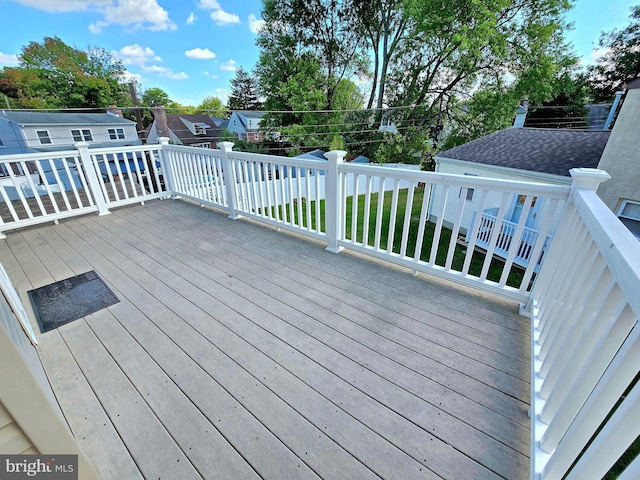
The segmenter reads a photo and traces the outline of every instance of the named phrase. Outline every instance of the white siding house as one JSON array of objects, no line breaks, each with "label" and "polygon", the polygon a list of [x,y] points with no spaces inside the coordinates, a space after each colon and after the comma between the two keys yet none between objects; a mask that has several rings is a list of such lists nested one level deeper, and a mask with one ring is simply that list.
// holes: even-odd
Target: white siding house
[{"label": "white siding house", "polygon": [[[464,145],[436,154],[436,172],[444,173],[557,185],[571,185],[570,168],[595,168],[609,138],[610,131],[584,131],[551,129],[509,128],[475,140]],[[505,200],[501,195],[489,193],[481,208],[481,198],[472,188],[467,191],[451,188],[447,195],[443,218],[445,226],[453,224],[463,195],[467,204],[474,205],[475,209],[466,209],[462,218],[460,231],[465,237],[473,227],[475,221],[480,221],[488,236],[496,220],[499,207],[504,208],[501,230],[507,237],[525,208],[525,197],[515,192]],[[527,218],[525,236],[533,237],[537,235],[537,230],[547,216],[550,206],[548,199],[536,198],[532,199]],[[441,186],[437,186],[429,216],[435,222],[441,209]],[[561,209],[556,209],[552,223],[554,229],[561,214]],[[483,240],[479,238],[477,244],[482,247]],[[522,242],[529,243],[524,236]]]},{"label": "white siding house", "polygon": [[[136,123],[109,113],[102,114],[90,113],[83,114],[69,113],[52,113],[9,111],[1,111],[0,116],[0,132],[6,132],[5,137],[11,132],[10,144],[11,148],[0,152],[0,154],[19,153],[27,153],[33,151],[52,151],[71,150],[76,142],[87,142],[91,148],[118,146],[137,145],[141,144],[137,134]],[[3,144],[8,142],[3,138]]]}]

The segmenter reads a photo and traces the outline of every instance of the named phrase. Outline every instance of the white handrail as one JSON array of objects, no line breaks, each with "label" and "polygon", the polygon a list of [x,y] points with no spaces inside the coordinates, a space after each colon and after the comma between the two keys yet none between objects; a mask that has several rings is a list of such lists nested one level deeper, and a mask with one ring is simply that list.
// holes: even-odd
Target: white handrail
[{"label": "white handrail", "polygon": [[[640,247],[636,238],[619,221],[594,192],[598,182],[609,178],[604,172],[575,168],[571,173],[574,179],[570,201],[531,295],[530,304],[532,319],[532,401],[531,478],[536,480],[562,478],[601,478],[640,434],[640,386],[633,384],[640,366],[640,329],[637,324],[640,313]],[[632,387],[625,398],[623,393]]]}]

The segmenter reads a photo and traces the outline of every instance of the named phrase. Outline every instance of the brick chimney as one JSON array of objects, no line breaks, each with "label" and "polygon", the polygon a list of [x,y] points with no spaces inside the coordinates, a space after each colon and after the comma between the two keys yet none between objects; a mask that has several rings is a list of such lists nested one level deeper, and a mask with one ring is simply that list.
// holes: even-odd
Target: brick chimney
[{"label": "brick chimney", "polygon": [[111,104],[107,109],[107,113],[118,117],[123,118],[123,112],[121,108],[118,108],[116,104]]},{"label": "brick chimney", "polygon": [[167,119],[166,109],[163,105],[158,107],[152,107],[152,113],[154,117],[158,137],[170,137]]}]

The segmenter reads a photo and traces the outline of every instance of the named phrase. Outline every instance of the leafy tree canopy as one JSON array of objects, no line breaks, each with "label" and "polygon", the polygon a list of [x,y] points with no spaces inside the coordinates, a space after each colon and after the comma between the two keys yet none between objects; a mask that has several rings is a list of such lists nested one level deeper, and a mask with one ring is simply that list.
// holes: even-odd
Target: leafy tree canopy
[{"label": "leafy tree canopy", "polygon": [[598,45],[603,49],[604,53],[597,61],[595,65],[589,67],[589,80],[595,101],[609,101],[613,99],[615,92],[622,89],[626,83],[640,75],[640,4],[631,8],[630,22],[628,26],[621,30],[614,30],[602,33]]},{"label": "leafy tree canopy", "polygon": [[156,87],[152,87],[144,91],[142,95],[142,102],[143,106],[148,107],[154,107],[163,106],[168,107],[174,103],[166,92],[160,88]]},{"label": "leafy tree canopy", "polygon": [[45,37],[42,42],[31,42],[21,50],[18,67],[4,67],[0,73],[0,92],[8,96],[12,105],[18,108],[63,108],[86,107],[104,108],[110,104],[129,105],[127,101],[128,90],[124,82],[125,69],[122,63],[104,49],[90,47],[85,51],[67,45],[59,37]]},{"label": "leafy tree canopy", "polygon": [[200,104],[196,107],[196,111],[200,113],[204,113],[211,116],[216,117],[224,117],[228,114],[228,109],[224,106],[222,100],[215,96],[209,95],[204,97]]}]

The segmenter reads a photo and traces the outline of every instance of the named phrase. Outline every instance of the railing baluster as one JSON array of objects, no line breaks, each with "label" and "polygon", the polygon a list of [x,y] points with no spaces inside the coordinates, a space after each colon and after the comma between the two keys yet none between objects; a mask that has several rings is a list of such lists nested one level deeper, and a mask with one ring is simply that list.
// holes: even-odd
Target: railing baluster
[{"label": "railing baluster", "polygon": [[380,249],[381,235],[381,230],[384,213],[384,185],[386,181],[386,177],[382,177],[378,179],[378,194],[376,210],[376,214],[374,243],[374,247],[377,251]]}]

